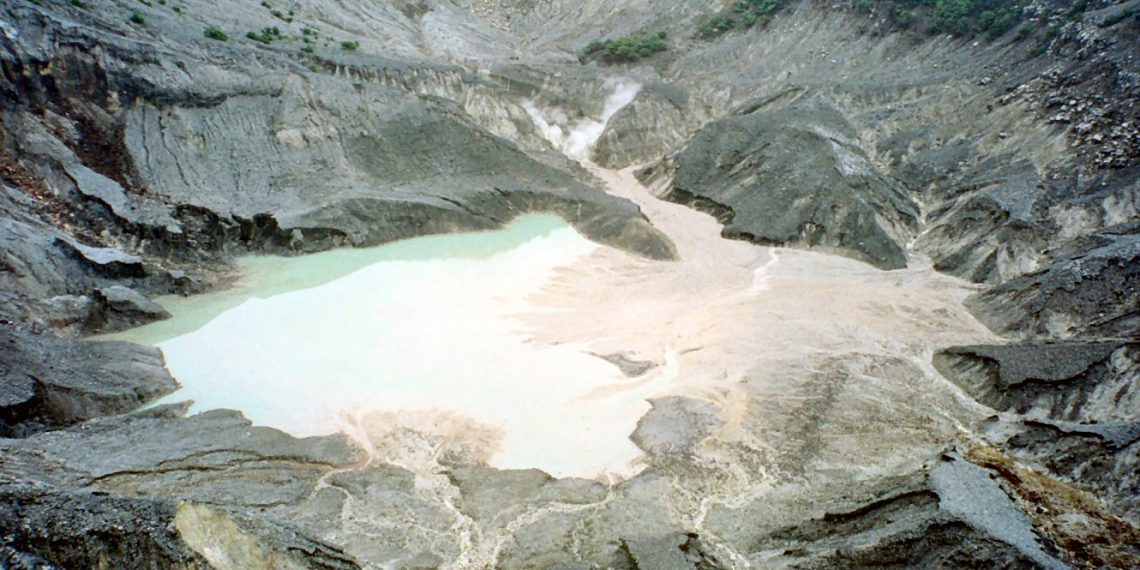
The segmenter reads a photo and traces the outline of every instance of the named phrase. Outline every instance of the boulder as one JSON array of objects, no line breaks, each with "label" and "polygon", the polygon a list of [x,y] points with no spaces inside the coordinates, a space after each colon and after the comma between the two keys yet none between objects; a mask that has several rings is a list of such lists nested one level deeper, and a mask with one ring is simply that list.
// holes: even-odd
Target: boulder
[{"label": "boulder", "polygon": [[82,341],[26,332],[9,327],[0,327],[0,342],[4,356],[0,361],[0,384],[4,387],[0,401],[0,437],[21,437],[49,429],[55,429],[102,416],[124,413],[175,390],[179,386],[165,369],[161,353],[156,349],[120,341],[106,342]]}]

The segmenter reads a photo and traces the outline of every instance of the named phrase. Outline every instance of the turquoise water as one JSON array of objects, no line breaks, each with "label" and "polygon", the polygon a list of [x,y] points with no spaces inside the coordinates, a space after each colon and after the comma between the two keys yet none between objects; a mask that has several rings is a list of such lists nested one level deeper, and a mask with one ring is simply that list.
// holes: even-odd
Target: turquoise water
[{"label": "turquoise water", "polygon": [[221,314],[251,299],[264,299],[290,292],[313,288],[346,276],[375,263],[386,262],[456,259],[485,259],[497,253],[509,250],[536,238],[569,228],[568,224],[557,216],[546,214],[529,214],[517,218],[501,230],[440,235],[409,239],[369,248],[339,249],[297,257],[247,256],[237,260],[238,281],[228,288],[206,294],[186,297],[173,295],[155,299],[172,314],[173,318],[97,338],[125,340],[154,345],[178,336],[196,331]]}]

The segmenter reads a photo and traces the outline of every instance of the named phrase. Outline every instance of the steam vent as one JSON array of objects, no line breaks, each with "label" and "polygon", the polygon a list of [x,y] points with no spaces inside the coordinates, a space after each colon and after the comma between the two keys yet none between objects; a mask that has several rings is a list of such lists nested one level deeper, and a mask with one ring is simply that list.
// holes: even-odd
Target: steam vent
[{"label": "steam vent", "polygon": [[1140,569],[1140,0],[0,0],[0,570],[172,569],[393,570]]}]

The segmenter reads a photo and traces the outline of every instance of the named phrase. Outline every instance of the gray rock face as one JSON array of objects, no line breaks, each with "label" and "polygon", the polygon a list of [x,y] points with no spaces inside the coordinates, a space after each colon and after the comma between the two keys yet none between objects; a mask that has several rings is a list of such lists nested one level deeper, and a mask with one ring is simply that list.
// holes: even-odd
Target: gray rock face
[{"label": "gray rock face", "polygon": [[1024,422],[1012,437],[1000,440],[1011,455],[1029,464],[1042,466],[1062,478],[1077,483],[1111,505],[1113,511],[1133,521],[1140,521],[1140,477],[1135,468],[1136,462],[1140,461],[1139,426],[1134,422],[1083,423],[1033,420]]},{"label": "gray rock face", "polygon": [[65,240],[57,240],[56,245],[73,252],[83,261],[99,271],[106,272],[109,277],[141,276],[144,271],[142,260],[139,256],[129,254],[118,249],[93,247]]},{"label": "gray rock face", "polygon": [[753,110],[707,124],[677,156],[674,177],[667,198],[709,210],[725,223],[725,235],[739,237],[763,244],[798,244],[836,251],[886,269],[906,267],[904,247],[917,223],[918,210],[898,185],[879,172],[857,144],[853,129],[835,110],[825,107],[794,107],[775,111]]},{"label": "gray rock face", "polygon": [[[35,481],[17,480],[5,475],[0,475],[0,526],[6,532],[0,539],[0,562],[7,568],[165,568],[224,569],[318,568],[344,570],[360,567],[342,552],[303,537],[296,530],[236,511],[165,500],[112,497],[97,491],[72,491]],[[32,553],[50,553],[50,562]],[[212,537],[202,532],[216,532]]]},{"label": "gray rock face", "polygon": [[[309,238],[307,250],[343,244],[369,245],[423,234],[501,226],[522,211],[541,209],[562,214],[591,237],[652,256],[669,255],[668,241],[644,222],[636,207],[531,159],[511,143],[481,128],[453,104],[380,84],[298,69],[285,57],[275,58],[271,68],[203,52],[186,43],[166,47],[158,60],[140,56],[124,38],[87,28],[70,28],[66,20],[48,12],[11,8],[5,18],[21,23],[26,32],[46,38],[69,33],[70,41],[52,54],[24,42],[9,43],[7,57],[29,68],[48,69],[50,60],[71,60],[77,76],[33,75],[38,84],[25,86],[18,100],[31,109],[68,103],[34,98],[54,88],[64,91],[63,97],[88,95],[103,106],[83,110],[111,123],[107,150],[124,166],[121,183],[106,173],[71,165],[62,144],[49,145],[53,159],[81,195],[97,200],[125,223],[155,227],[169,240],[195,239],[155,208],[200,209],[239,223],[252,222],[261,231],[242,237],[261,247],[287,249],[297,228]],[[92,60],[80,46],[102,45],[108,57]],[[110,104],[121,93],[138,96],[125,105]]]},{"label": "gray rock face", "polygon": [[1071,421],[1122,421],[1137,417],[1140,412],[1140,401],[1136,396],[1139,346],[1136,342],[1116,341],[1086,342],[1059,342],[985,346],[951,347],[935,355],[933,363],[946,377],[960,386],[975,399],[998,410],[1010,410],[1035,417]]},{"label": "gray rock face", "polygon": [[1025,336],[1034,335],[1066,338],[1076,336],[1134,336],[1140,328],[1140,249],[1140,235],[1136,234],[1136,224],[1107,229],[1069,244],[1053,253],[1045,267],[976,295],[967,301],[967,305],[988,326],[999,333]]},{"label": "gray rock face", "polygon": [[53,328],[64,329],[71,327],[85,327],[95,309],[95,301],[86,295],[62,295],[48,298],[44,303],[45,318]]},{"label": "gray rock face", "polygon": [[1096,437],[1104,441],[1108,448],[1118,450],[1127,448],[1140,439],[1140,422],[1129,421],[1125,422],[1097,423],[1092,424],[1061,421],[1039,421],[1027,420],[1026,423],[1035,427],[1050,427],[1066,435],[1089,436]]},{"label": "gray rock face", "polygon": [[[876,481],[870,481],[828,497],[813,506],[817,514],[807,521],[780,526],[780,509],[793,508],[794,498],[776,495],[769,506],[756,501],[735,514],[722,509],[709,514],[711,526],[723,535],[730,532],[750,537],[751,561],[775,567],[815,568],[896,566],[910,568],[961,567],[1026,568],[1068,568],[1043,547],[1025,516],[988,475],[987,470],[950,455],[912,475]],[[738,525],[730,531],[724,529],[729,525]],[[752,525],[749,521],[766,521]]]},{"label": "gray rock face", "polygon": [[[342,437],[298,439],[268,428],[254,427],[237,412],[218,410],[199,414],[183,419],[185,406],[167,405],[141,411],[135,414],[97,419],[69,429],[38,434],[25,440],[1,442],[11,462],[8,470],[23,475],[39,474],[43,481],[84,486],[97,482],[104,488],[126,487],[141,481],[134,494],[152,494],[146,489],[164,489],[163,494],[183,499],[249,506],[272,504],[284,495],[306,496],[319,477],[334,468],[346,466],[358,460],[358,452]],[[256,464],[261,475],[255,479],[238,482],[240,488],[227,488],[226,478]],[[212,434],[208,440],[191,436],[202,433]],[[85,453],[92,448],[107,452],[96,454]]]},{"label": "gray rock face", "polygon": [[1068,568],[1066,564],[1046,552],[1039,543],[1031,523],[1023,512],[1011,502],[1006,494],[990,476],[988,470],[953,456],[950,461],[941,463],[932,470],[930,476],[930,489],[939,496],[939,508],[959,518],[976,531],[990,535],[1010,545],[1041,568],[1054,570]]},{"label": "gray rock face", "polygon": [[133,198],[116,182],[82,165],[73,163],[66,166],[66,171],[73,181],[79,193],[106,206],[112,214],[127,223],[160,228],[171,234],[178,234],[182,231],[177,221],[170,216],[169,207],[152,199],[144,198]]},{"label": "gray rock face", "polygon": [[1049,471],[1084,488],[1092,489],[1117,512],[1138,520],[1140,481],[1133,467],[1140,458],[1140,401],[1136,385],[1140,378],[1140,346],[1134,341],[1111,341],[1093,342],[1063,341],[999,346],[952,347],[935,355],[934,364],[947,378],[962,387],[971,397],[998,410],[1015,412],[1025,417],[1014,426],[998,422],[991,430],[995,440],[1002,442],[1011,455],[1030,464],[1047,466]]},{"label": "gray rock face", "polygon": [[113,286],[100,289],[96,292],[99,299],[108,305],[110,309],[122,312],[136,311],[140,313],[155,315],[164,312],[160,305],[151,301],[136,291],[125,286]]},{"label": "gray rock face", "polygon": [[[140,290],[163,293],[193,290],[192,286],[169,277],[165,271],[155,271],[153,266],[148,267],[141,257],[117,247],[97,247],[84,244],[65,232],[79,228],[54,226],[52,217],[36,211],[30,204],[37,204],[19,190],[5,186],[0,194],[0,257],[3,269],[0,274],[0,319],[69,334],[89,332],[105,327],[109,316],[120,323],[141,322],[162,316],[139,292],[126,304],[123,290]],[[126,310],[131,316],[114,314],[98,290],[107,290],[121,309]],[[84,239],[94,241],[89,234]]]},{"label": "gray rock face", "polygon": [[516,470],[510,471],[473,467],[458,467],[449,471],[448,476],[463,497],[463,510],[477,521],[491,521],[511,515],[525,513],[529,510],[551,503],[570,505],[588,505],[603,501],[609,492],[606,486],[593,481],[570,479],[556,479],[539,470]]},{"label": "gray rock face", "polygon": [[652,79],[645,81],[637,98],[611,118],[607,129],[597,143],[592,156],[593,161],[602,166],[615,168],[651,162],[683,144],[689,135],[687,114],[691,113],[690,102],[692,94],[675,85]]},{"label": "gray rock face", "polygon": [[632,378],[641,376],[658,365],[658,363],[650,361],[634,359],[623,353],[614,353],[612,354],[593,354],[600,358],[609,362],[615,366],[625,375]]},{"label": "gray rock face", "polygon": [[[356,84],[316,77],[281,75],[265,88],[272,96],[230,98],[216,105],[166,108],[142,106],[126,114],[126,147],[138,160],[141,178],[151,187],[160,189],[170,200],[245,219],[266,215],[275,223],[270,240],[292,241],[292,231],[299,228],[305,235],[340,234],[352,245],[371,245],[417,235],[498,227],[522,211],[545,210],[562,214],[591,237],[656,257],[668,256],[667,243],[642,220],[633,204],[614,199],[526,156],[513,145],[484,130],[450,108],[377,85]],[[234,153],[258,156],[255,169],[246,161],[235,171]],[[150,155],[158,145],[163,148],[162,160]],[[207,125],[224,125],[219,131],[208,130]]]},{"label": "gray rock face", "polygon": [[90,282],[86,276],[84,264],[53,245],[57,235],[39,224],[13,219],[0,219],[0,249],[3,253],[4,272],[0,272],[0,297],[4,302],[0,304],[0,316],[9,323],[33,319],[34,307],[42,303],[44,299],[62,295],[82,293],[81,289]]},{"label": "gray rock face", "polygon": [[4,357],[0,361],[0,377],[4,387],[0,402],[0,437],[21,437],[46,429],[52,429],[107,415],[124,413],[175,390],[179,386],[165,369],[161,353],[155,349],[122,342],[96,342],[67,340],[44,335],[35,335],[5,327],[0,330],[0,343],[4,348]]},{"label": "gray rock face", "polygon": [[696,400],[678,397],[668,397],[652,400],[653,409],[641,419],[631,438],[636,444],[656,458],[666,458],[672,455],[684,455],[693,453],[697,445],[722,425],[717,409],[713,406]]},{"label": "gray rock face", "polygon": [[936,269],[974,281],[996,283],[1020,274],[1039,260],[1048,242],[1048,223],[1039,216],[1040,203],[1046,199],[1046,193],[1039,183],[1037,170],[1031,162],[1010,157],[997,157],[968,170],[956,172],[952,178],[931,182],[931,198],[941,204],[928,214],[929,229],[913,246],[934,258]]},{"label": "gray rock face", "polygon": [[[1,540],[5,549],[0,552],[0,564],[7,568],[44,568],[39,564],[51,564],[50,568],[91,568],[107,565],[122,568],[209,568],[206,560],[194,553],[179,539],[174,525],[175,505],[168,501],[155,501],[110,497],[104,493],[66,490],[39,482],[16,480],[8,476],[1,476],[0,488],[0,527],[6,530]],[[32,553],[50,553],[50,563]],[[91,538],[102,535],[97,541]]]},{"label": "gray rock face", "polygon": [[150,300],[140,293],[131,288],[117,285],[96,290],[95,298],[103,305],[102,324],[96,327],[106,331],[119,330],[154,321],[169,318],[170,314],[160,305]]}]

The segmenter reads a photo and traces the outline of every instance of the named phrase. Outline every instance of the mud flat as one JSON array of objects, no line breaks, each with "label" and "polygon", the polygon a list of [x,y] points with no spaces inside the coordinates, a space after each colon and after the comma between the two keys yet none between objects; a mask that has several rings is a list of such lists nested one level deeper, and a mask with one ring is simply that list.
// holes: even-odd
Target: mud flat
[{"label": "mud flat", "polygon": [[857,475],[906,466],[969,432],[988,411],[968,398],[929,365],[932,351],[949,344],[992,342],[995,338],[962,307],[962,300],[977,287],[936,272],[919,257],[912,257],[909,269],[885,271],[845,257],[805,251],[764,247],[720,237],[721,227],[713,217],[657,198],[633,176],[633,169],[611,171],[594,168],[612,193],[636,201],[652,222],[675,242],[681,258],[679,262],[654,262],[603,246],[557,270],[555,279],[544,287],[537,304],[556,310],[533,322],[539,338],[553,345],[578,344],[597,354],[619,354],[630,360],[670,365],[677,379],[656,390],[654,397],[680,396],[710,403],[721,410],[717,435],[701,444],[710,459],[739,462],[737,455],[747,448],[765,458],[764,470],[774,475],[803,473],[807,462],[817,463],[810,471]]}]

